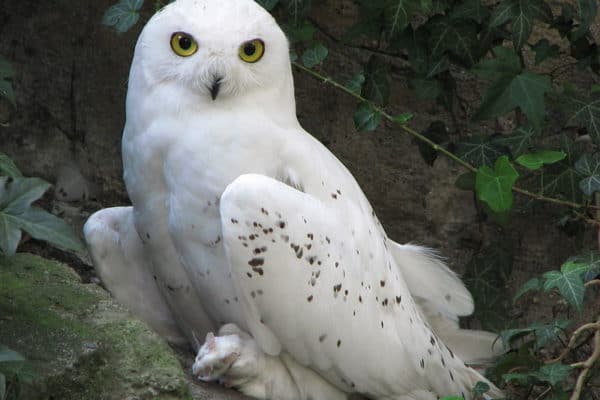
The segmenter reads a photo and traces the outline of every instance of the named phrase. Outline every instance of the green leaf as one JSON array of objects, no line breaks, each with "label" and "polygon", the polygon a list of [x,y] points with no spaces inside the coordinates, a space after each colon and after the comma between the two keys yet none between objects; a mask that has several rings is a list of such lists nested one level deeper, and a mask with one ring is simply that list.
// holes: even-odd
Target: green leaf
[{"label": "green leaf", "polygon": [[123,33],[129,30],[132,26],[136,24],[139,19],[139,11],[143,4],[144,0],[120,0],[119,2],[111,6],[105,13],[101,22],[105,25],[114,27],[118,33]]},{"label": "green leaf", "polygon": [[520,108],[527,117],[529,122],[535,127],[537,131],[541,131],[541,127],[545,114],[545,103],[544,94],[552,89],[550,76],[541,75],[526,71],[514,78],[511,83],[509,88],[510,92],[510,98],[512,103]]},{"label": "green leaf", "polygon": [[600,274],[600,254],[598,251],[590,250],[572,257],[568,261],[574,262],[587,265],[588,270],[583,276],[584,281],[586,282],[593,279]]},{"label": "green leaf", "polygon": [[[448,129],[443,121],[436,120],[431,123],[425,130],[421,132],[421,135],[435,143],[440,144],[448,139]],[[428,144],[422,141],[418,141],[418,146],[422,159],[428,164],[432,166],[438,154],[436,150],[434,149]]]},{"label": "green leaf", "polygon": [[531,170],[536,170],[540,168],[546,164],[552,164],[562,160],[566,157],[566,153],[559,151],[542,150],[534,153],[523,154],[516,159],[516,162],[525,167]]},{"label": "green leaf", "polygon": [[439,97],[443,93],[443,89],[440,81],[434,79],[410,78],[410,83],[414,89],[417,96],[421,99],[435,99]]},{"label": "green leaf", "polygon": [[0,399],[5,399],[6,395],[6,379],[4,374],[0,373]]},{"label": "green leaf", "polygon": [[587,33],[590,27],[594,21],[598,11],[598,7],[597,0],[578,0],[577,2],[580,22],[578,29],[574,31],[571,38],[572,42],[573,42],[582,37]]},{"label": "green leaf", "polygon": [[522,285],[518,290],[513,299],[513,302],[515,302],[526,293],[532,290],[540,290],[541,288],[541,283],[539,279],[540,278],[532,278]]},{"label": "green leaf", "polygon": [[561,99],[569,114],[566,125],[569,126],[574,126],[585,127],[595,144],[600,144],[600,94],[593,94],[589,97],[579,96],[572,92],[564,95]]},{"label": "green leaf", "polygon": [[551,45],[547,39],[540,39],[536,44],[531,47],[535,52],[535,64],[537,65],[549,58],[554,58],[560,56],[560,48],[556,45]]},{"label": "green leaf", "polygon": [[46,182],[38,178],[27,178],[19,177],[10,179],[3,176],[0,180],[0,250],[7,255],[14,254],[21,238],[21,229],[30,234],[33,238],[47,241],[62,248],[77,251],[82,251],[84,247],[80,239],[65,222],[41,209],[30,206],[33,202],[40,198],[50,185]]},{"label": "green leaf", "polygon": [[522,72],[522,66],[518,55],[514,50],[503,46],[498,46],[493,49],[494,58],[481,60],[473,69],[473,72],[483,79],[490,80],[499,80],[502,78],[506,78],[510,79]]},{"label": "green leaf", "polygon": [[0,153],[0,176],[7,176],[13,178],[22,176],[22,174],[12,160],[4,153]]},{"label": "green leaf", "polygon": [[519,106],[530,123],[539,133],[545,112],[545,102],[544,97],[545,93],[551,90],[551,81],[548,76],[536,74],[528,71],[521,72],[521,65],[517,55],[514,51],[500,46],[493,49],[496,59],[482,60],[473,71],[481,77],[493,81],[485,92],[481,106],[473,118],[478,119],[485,119],[500,116]]},{"label": "green leaf", "polygon": [[306,0],[282,0],[282,3],[285,4],[288,13],[292,18],[294,24],[297,24],[309,9],[310,2]]},{"label": "green leaf", "polygon": [[476,167],[485,166],[492,166],[497,158],[505,154],[506,152],[494,139],[487,136],[475,136],[457,143],[457,155],[462,159],[469,162]]},{"label": "green leaf", "polygon": [[445,18],[437,16],[430,19],[429,24],[431,31],[429,39],[429,46],[432,58],[440,58],[447,52],[457,57],[456,61],[459,61],[467,67],[473,66],[478,61],[478,45],[477,28],[474,24],[467,21],[460,23],[448,17]]},{"label": "green leaf", "polygon": [[454,19],[471,19],[479,23],[483,22],[483,21],[489,14],[487,7],[484,6],[480,0],[464,0],[452,9],[450,16]]},{"label": "green leaf", "polygon": [[489,166],[483,166],[479,168],[476,174],[476,189],[477,197],[482,201],[488,204],[493,211],[498,212],[509,211],[512,207],[513,197],[512,192],[512,188],[519,176],[518,172],[514,168],[506,156],[501,156],[496,160],[493,171]]},{"label": "green leaf", "polygon": [[595,192],[600,191],[600,153],[595,153],[592,155],[586,154],[579,159],[575,164],[576,171],[585,178],[580,180],[579,185],[580,189],[587,195],[590,196]]},{"label": "green leaf", "polygon": [[555,320],[548,324],[544,324],[537,322],[531,325],[534,331],[536,337],[535,348],[538,349],[544,346],[545,344],[558,338],[560,334],[565,332],[566,328],[570,325],[570,321],[566,320]]},{"label": "green leaf", "polygon": [[425,77],[427,80],[434,77],[442,72],[449,70],[451,64],[449,58],[445,55],[440,58],[434,61],[429,65],[429,69]]},{"label": "green leaf", "polygon": [[14,90],[12,86],[12,80],[14,76],[14,70],[11,64],[4,58],[0,56],[0,95],[6,98],[12,105],[16,107],[16,100]]},{"label": "green leaf", "polygon": [[359,73],[352,77],[349,82],[345,85],[345,87],[354,93],[360,95],[362,91],[362,87],[365,81],[365,76],[361,73]]},{"label": "green leaf", "polygon": [[481,396],[490,390],[490,387],[488,383],[482,381],[478,381],[475,386],[474,386],[472,391],[474,396],[478,397]]},{"label": "green leaf", "polygon": [[304,43],[311,42],[316,31],[316,28],[308,21],[304,20],[297,24],[288,24],[284,26],[284,28],[286,35],[292,43]]},{"label": "green leaf", "polygon": [[408,25],[413,9],[414,0],[388,0],[383,14],[385,25],[384,23],[385,30],[389,38],[392,38],[400,33]]},{"label": "green leaf", "polygon": [[82,252],[85,248],[80,238],[76,235],[71,226],[61,219],[40,208],[34,207],[28,209],[23,213],[19,215],[19,226],[33,238],[51,243],[51,244],[60,248],[77,252]]},{"label": "green leaf", "polygon": [[513,262],[513,247],[511,242],[505,241],[496,241],[475,254],[467,266],[463,279],[467,287],[473,296],[475,305],[474,317],[481,322],[484,329],[497,331],[504,327],[506,322],[506,316],[507,282],[512,270]]},{"label": "green leaf", "polygon": [[502,377],[505,382],[511,382],[515,381],[522,385],[526,384],[530,381],[531,377],[532,376],[528,373],[506,373],[508,374],[503,374]]},{"label": "green leaf", "polygon": [[521,49],[531,34],[533,27],[533,13],[529,5],[532,0],[520,1],[515,2],[516,6],[516,15],[511,21],[512,39],[514,48],[517,50]]},{"label": "green leaf", "polygon": [[376,129],[379,125],[381,121],[381,114],[368,103],[362,102],[354,114],[353,118],[356,129],[360,131],[372,131]]},{"label": "green leaf", "polygon": [[508,22],[512,20],[516,17],[518,10],[518,4],[513,0],[503,0],[496,6],[492,12],[489,23],[491,27],[497,27],[503,25]]},{"label": "green leaf", "polygon": [[510,329],[504,330],[500,332],[500,338],[505,348],[508,349],[510,348],[510,344],[513,339],[518,338],[531,333],[535,330],[531,327],[527,327],[525,328],[520,328]]},{"label": "green leaf", "polygon": [[320,43],[316,43],[302,54],[302,63],[308,68],[312,68],[324,61],[328,54],[328,49]]},{"label": "green leaf", "polygon": [[539,370],[531,374],[531,375],[535,377],[541,381],[547,382],[554,386],[564,381],[572,371],[573,369],[571,366],[558,363],[543,365]]},{"label": "green leaf", "polygon": [[11,362],[20,362],[25,361],[25,358],[17,352],[8,348],[4,346],[0,346],[0,363]]},{"label": "green leaf", "polygon": [[392,117],[392,121],[398,124],[403,125],[409,122],[414,116],[412,113],[408,112],[407,113],[403,113]]},{"label": "green leaf", "polygon": [[31,178],[17,177],[19,178],[5,179],[0,187],[0,212],[3,212],[16,214],[21,213],[29,207],[32,203],[40,198],[48,190],[51,185],[43,180],[38,178]]},{"label": "green leaf", "polygon": [[469,191],[475,191],[475,173],[471,172],[466,172],[458,176],[454,183],[454,185],[458,188],[462,190]]},{"label": "green leaf", "polygon": [[390,67],[388,63],[382,59],[376,56],[371,56],[367,64],[365,70],[365,83],[363,87],[363,93],[365,98],[379,105],[387,105],[390,93],[390,84],[391,80],[390,73]]},{"label": "green leaf", "polygon": [[530,126],[519,126],[509,135],[503,135],[495,137],[493,141],[498,145],[507,146],[510,148],[513,157],[517,157],[529,150],[529,148],[533,146],[533,138],[537,132]]},{"label": "green leaf", "polygon": [[279,0],[255,0],[255,1],[268,11],[270,11],[274,9],[274,7],[278,4]]},{"label": "green leaf", "polygon": [[561,271],[552,271],[546,272],[543,276],[545,280],[543,287],[546,292],[553,288],[557,288],[562,296],[570,304],[581,310],[583,302],[585,288],[583,283],[582,274],[588,270],[586,265],[567,261],[561,267]]}]

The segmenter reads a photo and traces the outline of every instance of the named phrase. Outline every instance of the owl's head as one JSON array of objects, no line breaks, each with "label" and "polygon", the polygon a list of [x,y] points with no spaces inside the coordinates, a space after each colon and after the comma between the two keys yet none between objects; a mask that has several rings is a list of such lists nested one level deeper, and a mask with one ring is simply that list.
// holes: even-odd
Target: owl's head
[{"label": "owl's head", "polygon": [[149,90],[165,88],[172,92],[186,96],[205,104],[271,91],[289,91],[292,83],[288,44],[286,37],[271,15],[253,0],[177,0],[158,12],[146,25],[137,43],[130,79],[136,87],[143,86]]}]

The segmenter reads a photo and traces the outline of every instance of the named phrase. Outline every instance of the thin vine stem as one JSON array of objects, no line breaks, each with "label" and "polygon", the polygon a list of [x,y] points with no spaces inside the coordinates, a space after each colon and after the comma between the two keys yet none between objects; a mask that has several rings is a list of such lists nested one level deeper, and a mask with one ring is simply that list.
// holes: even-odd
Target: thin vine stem
[{"label": "thin vine stem", "polygon": [[[476,168],[458,156],[403,123],[399,123],[395,118],[383,109],[362,96],[329,77],[323,75],[318,72],[306,67],[298,62],[292,62],[293,65],[300,70],[325,83],[329,84],[362,102],[368,103],[373,110],[377,112],[390,122],[397,123],[404,132],[412,136],[425,143],[438,152],[449,158],[469,171],[473,173],[478,172]],[[513,185],[513,191],[528,197],[541,201],[564,206],[575,209],[600,209],[600,207],[592,205],[579,203],[555,198],[532,192]]]}]

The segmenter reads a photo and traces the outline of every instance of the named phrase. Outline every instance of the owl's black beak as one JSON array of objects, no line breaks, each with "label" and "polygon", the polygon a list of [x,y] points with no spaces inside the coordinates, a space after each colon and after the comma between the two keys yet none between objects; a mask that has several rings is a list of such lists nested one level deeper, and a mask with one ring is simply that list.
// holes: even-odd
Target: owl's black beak
[{"label": "owl's black beak", "polygon": [[215,100],[219,92],[221,83],[223,78],[220,76],[216,76],[213,81],[212,85],[209,90],[213,101]]}]

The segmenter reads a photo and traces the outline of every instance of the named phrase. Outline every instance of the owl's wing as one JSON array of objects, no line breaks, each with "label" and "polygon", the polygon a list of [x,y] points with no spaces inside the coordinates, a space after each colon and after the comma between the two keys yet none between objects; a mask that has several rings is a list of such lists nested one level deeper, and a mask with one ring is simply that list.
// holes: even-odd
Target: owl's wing
[{"label": "owl's wing", "polygon": [[468,393],[476,382],[485,378],[469,368],[449,350],[430,327],[410,294],[403,277],[387,247],[385,235],[376,229],[373,218],[352,202],[328,203],[276,180],[260,175],[249,174],[241,176],[229,185],[221,197],[220,209],[224,243],[232,275],[250,332],[263,350],[273,356],[284,349],[302,364],[315,369],[337,386],[349,391],[356,390],[380,397],[406,395],[410,398],[435,398],[435,393],[446,395]]}]

